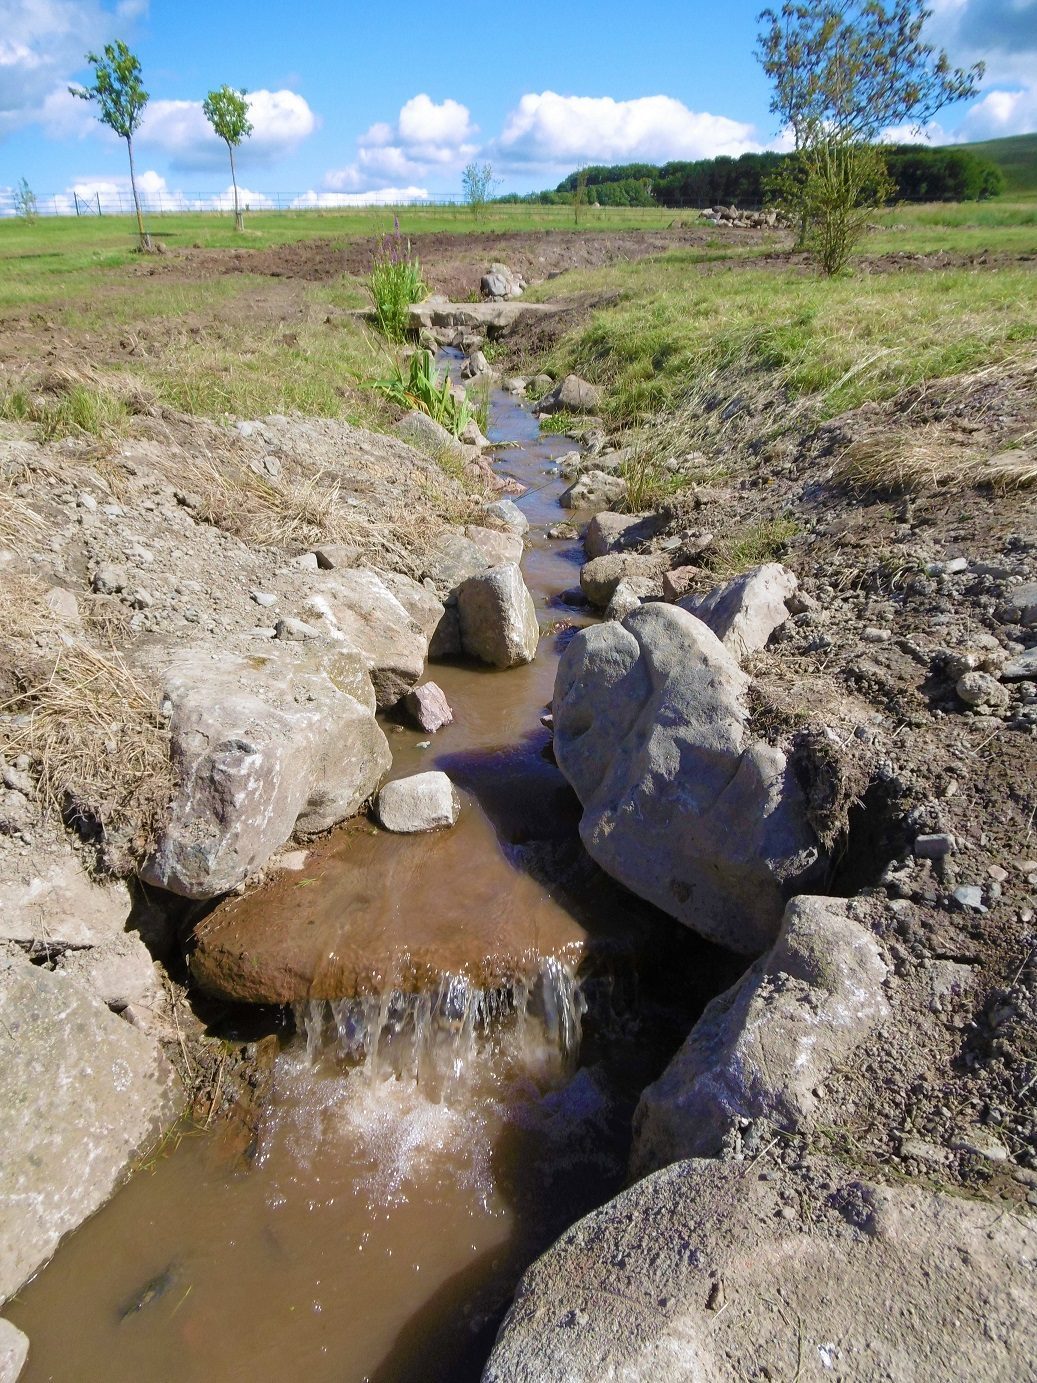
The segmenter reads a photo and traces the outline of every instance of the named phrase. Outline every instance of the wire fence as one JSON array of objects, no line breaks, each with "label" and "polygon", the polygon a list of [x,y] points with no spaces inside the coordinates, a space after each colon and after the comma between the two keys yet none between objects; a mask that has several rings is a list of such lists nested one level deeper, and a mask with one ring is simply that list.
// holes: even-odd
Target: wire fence
[{"label": "wire fence", "polygon": [[[372,193],[370,197],[354,194],[316,193],[312,191],[300,194],[248,194],[240,197],[244,212],[324,211],[405,207],[409,209],[453,209],[460,214],[472,211],[462,193],[392,199]],[[132,193],[118,189],[74,190],[66,192],[34,194],[32,211],[38,216],[94,217],[135,215]],[[142,194],[141,210],[148,219],[173,214],[231,214],[234,209],[233,193],[214,193]],[[610,219],[658,218],[658,212],[680,210],[675,207],[601,207],[591,202],[581,209],[581,216],[607,212]],[[573,207],[565,204],[493,201],[485,208],[495,216],[528,213],[532,209],[573,215]],[[27,209],[17,189],[0,187],[0,218],[24,215]]]}]

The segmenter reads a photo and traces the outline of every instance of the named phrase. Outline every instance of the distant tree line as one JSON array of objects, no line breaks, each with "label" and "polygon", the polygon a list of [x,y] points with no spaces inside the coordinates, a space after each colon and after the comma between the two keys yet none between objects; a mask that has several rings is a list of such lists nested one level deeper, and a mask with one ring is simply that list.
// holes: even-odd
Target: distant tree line
[{"label": "distant tree line", "polygon": [[[744,209],[761,207],[766,203],[772,182],[791,156],[770,151],[692,161],[673,161],[660,166],[638,163],[608,167],[594,166],[569,174],[554,190],[497,198],[504,203],[524,201],[548,205],[573,203],[578,179],[585,174],[587,204],[603,206],[693,206],[734,205]],[[893,189],[891,201],[919,202],[979,200],[998,195],[1005,189],[1002,172],[996,164],[963,148],[903,144],[880,147]]]}]

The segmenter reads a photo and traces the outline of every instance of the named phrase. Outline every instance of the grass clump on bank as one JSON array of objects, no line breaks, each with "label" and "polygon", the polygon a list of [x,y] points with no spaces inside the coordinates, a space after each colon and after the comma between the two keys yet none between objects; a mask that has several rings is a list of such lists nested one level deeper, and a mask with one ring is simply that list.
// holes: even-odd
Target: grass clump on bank
[{"label": "grass clump on bank", "polygon": [[408,331],[410,306],[426,296],[428,290],[423,280],[420,262],[412,254],[409,240],[405,243],[401,234],[398,220],[395,216],[393,232],[383,238],[378,258],[370,275],[370,287],[380,328],[389,340],[397,343],[405,340]]},{"label": "grass clump on bank", "polygon": [[38,393],[21,386],[13,387],[0,397],[0,418],[35,425],[38,441],[48,442],[68,437],[95,439],[102,442],[112,441],[125,434],[132,413],[126,401],[108,387],[72,382],[69,387]]}]

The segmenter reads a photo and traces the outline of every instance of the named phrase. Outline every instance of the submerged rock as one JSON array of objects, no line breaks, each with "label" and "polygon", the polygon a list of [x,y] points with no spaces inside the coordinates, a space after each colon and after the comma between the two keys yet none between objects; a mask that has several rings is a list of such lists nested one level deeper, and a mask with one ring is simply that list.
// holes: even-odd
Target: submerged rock
[{"label": "submerged rock", "polygon": [[28,1354],[29,1344],[28,1338],[10,1322],[5,1319],[0,1319],[0,1383],[15,1383],[25,1363]]},{"label": "submerged rock", "polygon": [[431,771],[388,782],[379,792],[376,803],[376,814],[382,826],[387,830],[400,833],[424,832],[454,825],[460,810],[459,799],[449,777],[442,772]]},{"label": "submerged rock", "polygon": [[739,953],[760,954],[777,936],[786,898],[809,876],[818,860],[818,845],[807,822],[802,794],[782,750],[750,737],[746,700],[748,680],[714,634],[700,620],[673,606],[648,603],[619,623],[612,622],[582,631],[569,643],[558,668],[553,699],[556,761],[585,808],[579,831],[588,852],[607,873],[702,935]]},{"label": "submerged rock", "polygon": [[762,1170],[744,1162],[681,1161],[643,1180],[569,1229],[524,1275],[483,1375],[483,1383],[657,1383],[743,1383],[747,1379],[1012,1379],[1037,1348],[1037,1327],[1032,1309],[1033,1231],[1026,1217],[994,1214],[990,1205],[917,1187],[880,1185],[835,1162],[813,1160],[808,1168]]},{"label": "submerged rock", "polygon": [[112,1013],[78,981],[20,961],[5,967],[0,961],[0,1036],[4,1047],[0,1073],[0,1207],[0,1301],[14,1293],[52,1255],[63,1235],[75,1228],[109,1198],[134,1158],[176,1114],[183,1093],[157,1042]]},{"label": "submerged rock", "polygon": [[677,603],[708,625],[731,653],[739,659],[764,647],[775,630],[790,617],[786,602],[796,590],[797,578],[780,563],[768,563],[752,569],[702,595],[684,595]]},{"label": "submerged rock", "polygon": [[889,1012],[882,988],[887,969],[871,931],[854,917],[854,905],[844,899],[804,896],[789,901],[776,944],[736,985],[710,1003],[664,1074],[643,1092],[635,1118],[635,1166],[643,1171],[683,1158],[715,1155],[740,1120],[764,1119],[769,1127],[792,1132],[807,1126],[817,1102],[815,1091]]},{"label": "submerged rock", "polygon": [[516,564],[506,564],[469,579],[460,588],[458,594],[461,645],[464,652],[493,666],[508,668],[533,661],[539,641],[539,628],[534,603]]},{"label": "submerged rock", "polygon": [[211,898],[229,890],[257,871],[294,833],[319,833],[356,813],[392,765],[388,744],[374,717],[375,701],[368,672],[358,653],[288,644],[276,655],[243,655],[189,648],[149,651],[146,662],[171,707],[171,752],[178,786],[156,846],[140,872],[147,882],[191,898]]}]

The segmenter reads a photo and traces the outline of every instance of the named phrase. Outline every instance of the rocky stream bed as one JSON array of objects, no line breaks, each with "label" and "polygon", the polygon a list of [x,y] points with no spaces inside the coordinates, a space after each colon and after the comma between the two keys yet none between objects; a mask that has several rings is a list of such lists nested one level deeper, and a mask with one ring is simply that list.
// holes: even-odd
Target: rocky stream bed
[{"label": "rocky stream bed", "polygon": [[[1032,500],[900,505],[848,493],[826,468],[853,418],[727,482],[694,483],[658,513],[623,514],[622,456],[596,424],[597,390],[576,378],[541,383],[493,382],[489,431],[454,442],[412,414],[390,439],[334,422],[269,417],[224,428],[156,409],[115,455],[3,433],[3,563],[10,595],[0,881],[0,1203],[5,1227],[0,1252],[0,1379],[265,1377],[530,1380],[1031,1377],[1037,1253],[1035,732],[1036,530]],[[516,327],[520,304],[429,302],[413,323],[461,374],[484,374],[483,343]],[[726,533],[786,510],[799,518],[781,553],[731,571],[719,559]],[[44,773],[32,749],[54,716],[97,717],[102,755],[51,732]],[[1028,386],[1008,377],[985,415],[1010,425]],[[553,409],[585,416],[578,442],[537,430]],[[45,809],[63,785],[67,832]]]}]

